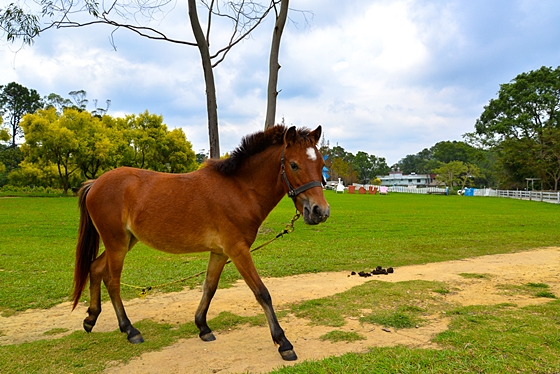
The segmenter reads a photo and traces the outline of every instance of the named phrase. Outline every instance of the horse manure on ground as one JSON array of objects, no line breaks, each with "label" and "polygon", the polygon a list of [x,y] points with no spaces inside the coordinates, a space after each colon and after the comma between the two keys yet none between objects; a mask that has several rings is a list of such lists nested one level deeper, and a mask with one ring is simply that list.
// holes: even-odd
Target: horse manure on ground
[{"label": "horse manure on ground", "polygon": [[369,277],[373,275],[386,275],[390,274],[394,272],[394,269],[391,267],[386,268],[386,269],[380,266],[378,266],[370,272],[365,271],[361,271],[357,273],[354,271],[350,272],[352,276],[357,274],[361,277]]}]

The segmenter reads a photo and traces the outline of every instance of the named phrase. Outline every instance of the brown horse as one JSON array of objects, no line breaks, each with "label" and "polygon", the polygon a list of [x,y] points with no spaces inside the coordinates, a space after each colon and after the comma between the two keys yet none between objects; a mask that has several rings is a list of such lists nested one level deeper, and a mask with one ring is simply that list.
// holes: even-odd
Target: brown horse
[{"label": "brown horse", "polygon": [[[210,255],[202,297],[195,315],[195,322],[200,331],[199,337],[205,341],[216,340],[206,321],[207,312],[223,269],[228,259],[232,261],[264,310],[273,338],[283,359],[296,360],[297,356],[279,324],[273,309],[270,295],[258,274],[250,254],[250,248],[263,221],[287,192],[307,224],[317,224],[325,221],[331,212],[321,189],[323,158],[316,147],[321,135],[321,126],[314,130],[290,128],[276,126],[243,138],[241,145],[225,160],[209,160],[205,167],[187,174],[168,174],[123,167],[106,173],[96,180],[86,182],[79,192],[79,204],[81,212],[74,278],[73,308],[77,305],[89,277],[90,281],[90,305],[82,327],[90,333],[101,311],[101,280],[105,284],[115,310],[121,331],[126,333],[131,344],[144,342],[141,333],[133,327],[126,314],[120,295],[120,279],[126,253],[139,241],[159,250],[175,254],[208,251]],[[106,250],[98,257],[100,237]]]}]

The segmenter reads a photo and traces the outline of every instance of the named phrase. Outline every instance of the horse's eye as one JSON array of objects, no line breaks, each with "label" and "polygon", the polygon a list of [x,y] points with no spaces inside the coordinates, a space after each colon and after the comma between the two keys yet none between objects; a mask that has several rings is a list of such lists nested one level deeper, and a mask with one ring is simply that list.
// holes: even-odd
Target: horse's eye
[{"label": "horse's eye", "polygon": [[298,169],[298,167],[297,163],[294,162],[290,162],[290,166],[293,171],[299,170]]}]

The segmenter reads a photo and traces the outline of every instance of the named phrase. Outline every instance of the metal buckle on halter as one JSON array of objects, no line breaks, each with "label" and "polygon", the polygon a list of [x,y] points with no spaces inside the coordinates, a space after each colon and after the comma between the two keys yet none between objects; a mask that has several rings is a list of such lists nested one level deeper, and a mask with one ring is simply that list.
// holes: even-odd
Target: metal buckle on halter
[{"label": "metal buckle on halter", "polygon": [[285,165],[284,148],[282,149],[281,166],[281,171],[282,177],[288,188],[288,196],[295,200],[295,199],[300,193],[304,192],[309,189],[315,187],[321,187],[325,184],[321,181],[312,181],[305,184],[297,188],[293,188],[287,177],[285,169]]}]

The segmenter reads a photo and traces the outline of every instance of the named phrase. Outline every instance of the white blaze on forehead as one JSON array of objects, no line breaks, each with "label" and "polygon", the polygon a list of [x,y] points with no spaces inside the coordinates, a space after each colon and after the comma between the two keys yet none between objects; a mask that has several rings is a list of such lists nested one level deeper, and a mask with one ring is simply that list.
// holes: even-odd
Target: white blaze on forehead
[{"label": "white blaze on forehead", "polygon": [[316,151],[314,147],[308,147],[306,151],[307,154],[309,159],[313,161],[314,161],[318,158],[317,157]]}]

